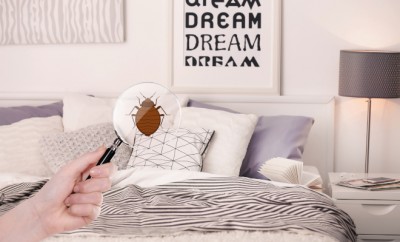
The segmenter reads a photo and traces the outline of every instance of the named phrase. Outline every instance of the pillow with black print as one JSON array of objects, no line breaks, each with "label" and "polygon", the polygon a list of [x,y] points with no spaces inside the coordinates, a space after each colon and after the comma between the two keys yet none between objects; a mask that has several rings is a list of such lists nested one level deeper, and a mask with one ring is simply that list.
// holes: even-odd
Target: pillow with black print
[{"label": "pillow with black print", "polygon": [[137,134],[135,143],[133,147],[133,151],[129,161],[127,167],[159,169],[172,170],[202,171],[203,159],[206,153],[208,145],[215,131],[201,128],[194,129],[173,129],[159,130],[149,137],[142,134]]}]

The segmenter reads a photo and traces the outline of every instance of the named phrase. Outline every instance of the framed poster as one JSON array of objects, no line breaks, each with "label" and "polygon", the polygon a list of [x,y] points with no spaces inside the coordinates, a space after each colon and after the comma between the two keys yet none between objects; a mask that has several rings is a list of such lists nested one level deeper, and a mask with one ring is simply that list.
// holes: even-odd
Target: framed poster
[{"label": "framed poster", "polygon": [[174,92],[198,93],[253,93],[275,95],[280,95],[280,76],[281,0],[174,0],[173,13],[173,48],[172,53],[173,59],[172,76],[169,85]]}]

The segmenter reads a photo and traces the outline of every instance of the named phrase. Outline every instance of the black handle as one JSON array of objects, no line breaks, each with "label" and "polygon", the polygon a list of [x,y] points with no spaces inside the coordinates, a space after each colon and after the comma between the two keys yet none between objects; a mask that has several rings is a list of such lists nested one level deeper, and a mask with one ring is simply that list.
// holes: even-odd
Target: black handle
[{"label": "black handle", "polygon": [[[116,150],[122,142],[122,140],[118,138],[116,138],[112,146],[106,149],[105,153],[103,155],[97,163],[96,166],[98,166],[104,164],[109,163],[113,157],[116,151]],[[91,176],[89,175],[86,180],[91,179]]]},{"label": "black handle", "polygon": [[115,151],[110,148],[112,147],[108,148],[107,148],[106,152],[105,152],[96,165],[97,166],[108,163],[110,162],[115,153]]}]

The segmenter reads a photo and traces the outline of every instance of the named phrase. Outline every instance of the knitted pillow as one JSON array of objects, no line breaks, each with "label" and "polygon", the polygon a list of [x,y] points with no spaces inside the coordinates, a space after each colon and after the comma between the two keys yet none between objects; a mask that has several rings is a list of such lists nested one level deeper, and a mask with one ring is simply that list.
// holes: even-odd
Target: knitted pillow
[{"label": "knitted pillow", "polygon": [[[42,155],[48,164],[51,170],[55,173],[64,165],[69,161],[77,158],[85,153],[92,151],[103,145],[110,146],[117,137],[114,131],[113,125],[110,123],[105,123],[101,124],[97,124],[71,132],[68,132],[43,136],[40,142],[41,151]],[[118,166],[118,169],[125,169],[132,151],[131,148],[124,144],[121,144],[111,162]]]}]

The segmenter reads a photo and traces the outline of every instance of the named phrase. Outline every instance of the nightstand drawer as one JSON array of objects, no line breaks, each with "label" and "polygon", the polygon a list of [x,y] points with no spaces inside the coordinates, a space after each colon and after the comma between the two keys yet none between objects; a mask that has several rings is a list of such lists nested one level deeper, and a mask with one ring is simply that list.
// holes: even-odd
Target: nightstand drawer
[{"label": "nightstand drawer", "polygon": [[398,222],[400,218],[400,204],[396,202],[391,203],[391,201],[358,201],[356,200],[343,202],[337,199],[336,205],[345,211],[351,216],[354,221],[356,225],[356,229],[358,234],[375,234],[396,235],[400,235],[400,223]]}]

